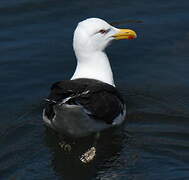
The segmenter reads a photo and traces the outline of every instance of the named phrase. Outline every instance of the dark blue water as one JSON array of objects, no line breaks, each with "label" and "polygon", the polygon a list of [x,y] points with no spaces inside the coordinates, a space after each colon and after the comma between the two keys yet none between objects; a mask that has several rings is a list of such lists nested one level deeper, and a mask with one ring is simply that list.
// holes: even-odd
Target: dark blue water
[{"label": "dark blue water", "polygon": [[[33,0],[1,0],[0,5],[0,96],[0,112],[1,116],[0,131],[0,180],[31,180],[56,179],[71,180],[75,179],[128,180],[189,180],[189,43],[189,2],[178,0],[167,1],[163,0],[156,1],[152,0],[115,1],[107,0],[90,2],[85,0],[75,1]],[[88,17],[98,17],[109,21],[140,20],[144,23],[123,24],[118,27],[133,28],[138,34],[138,39],[131,41],[120,41],[113,44],[107,51],[111,62],[115,80],[126,100],[128,113],[127,122],[121,127],[113,131],[105,132],[99,141],[97,148],[97,157],[93,162],[83,166],[77,158],[85,145],[89,144],[90,140],[86,139],[78,143],[70,153],[63,152],[58,145],[59,140],[55,134],[46,128],[42,122],[41,114],[43,106],[43,98],[47,96],[51,84],[56,81],[70,78],[75,68],[76,63],[72,49],[72,35],[77,23]]]}]

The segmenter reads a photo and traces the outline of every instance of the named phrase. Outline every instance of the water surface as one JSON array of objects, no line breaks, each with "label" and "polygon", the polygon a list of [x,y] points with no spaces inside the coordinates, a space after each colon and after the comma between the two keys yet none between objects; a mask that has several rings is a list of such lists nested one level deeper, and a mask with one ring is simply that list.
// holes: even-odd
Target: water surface
[{"label": "water surface", "polygon": [[[189,76],[188,72],[189,66],[189,26],[188,22],[189,16],[189,2],[176,0],[170,1],[151,1],[145,0],[139,1],[113,1],[107,0],[90,2],[85,0],[75,1],[29,0],[1,0],[0,7],[0,62],[1,100],[0,107],[1,111],[0,140],[0,180],[14,179],[19,180],[64,179],[82,179],[143,180],[174,180],[189,179],[189,145],[188,141],[189,135]],[[88,165],[82,165],[78,159],[81,151],[91,143],[90,139],[86,139],[75,145],[75,149],[70,153],[63,152],[58,145],[59,140],[57,136],[43,125],[41,114],[43,106],[43,98],[47,96],[51,84],[57,81],[70,78],[75,68],[76,63],[72,47],[72,36],[77,23],[88,17],[98,17],[109,21],[140,20],[144,23],[133,23],[120,25],[119,27],[132,28],[138,33],[138,39],[131,41],[120,41],[115,43],[107,49],[114,74],[114,78],[126,101],[128,114],[126,123],[120,128],[103,133],[98,144],[98,152],[95,161]]]}]

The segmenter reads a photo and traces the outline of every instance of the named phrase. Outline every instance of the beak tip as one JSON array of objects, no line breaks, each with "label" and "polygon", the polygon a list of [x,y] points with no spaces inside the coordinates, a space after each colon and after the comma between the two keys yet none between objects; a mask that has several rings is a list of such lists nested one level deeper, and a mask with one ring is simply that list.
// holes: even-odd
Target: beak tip
[{"label": "beak tip", "polygon": [[136,39],[137,38],[136,34],[135,36],[129,36],[128,39]]},{"label": "beak tip", "polygon": [[128,40],[135,39],[137,38],[137,36],[136,32],[130,29],[119,29],[119,32],[113,36],[116,40],[125,39],[130,39]]}]

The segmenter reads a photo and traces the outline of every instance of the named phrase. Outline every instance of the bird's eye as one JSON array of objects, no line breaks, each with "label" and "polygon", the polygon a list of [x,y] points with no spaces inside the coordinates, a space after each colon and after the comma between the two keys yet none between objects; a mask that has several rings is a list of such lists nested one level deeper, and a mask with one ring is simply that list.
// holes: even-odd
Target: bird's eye
[{"label": "bird's eye", "polygon": [[101,29],[99,32],[99,33],[104,34],[108,33],[110,30],[111,29],[104,30],[106,29]]},{"label": "bird's eye", "polygon": [[99,31],[99,33],[104,34],[106,33],[106,30],[102,29]]}]

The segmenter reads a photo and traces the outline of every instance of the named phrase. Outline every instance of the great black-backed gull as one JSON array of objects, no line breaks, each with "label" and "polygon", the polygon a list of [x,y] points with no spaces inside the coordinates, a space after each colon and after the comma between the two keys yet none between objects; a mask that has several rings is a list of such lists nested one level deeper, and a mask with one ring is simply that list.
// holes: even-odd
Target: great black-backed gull
[{"label": "great black-backed gull", "polygon": [[112,70],[107,56],[104,49],[114,40],[127,39],[134,39],[137,35],[133,30],[127,29],[119,29],[112,26],[103,20],[98,18],[89,18],[79,23],[74,33],[73,46],[77,61],[77,66],[75,72],[71,78],[71,80],[63,80],[52,85],[50,94],[47,98],[45,107],[43,113],[43,119],[46,124],[58,132],[73,137],[83,137],[106,129],[120,124],[124,121],[126,114],[126,107],[122,97],[116,88],[114,83]]}]

